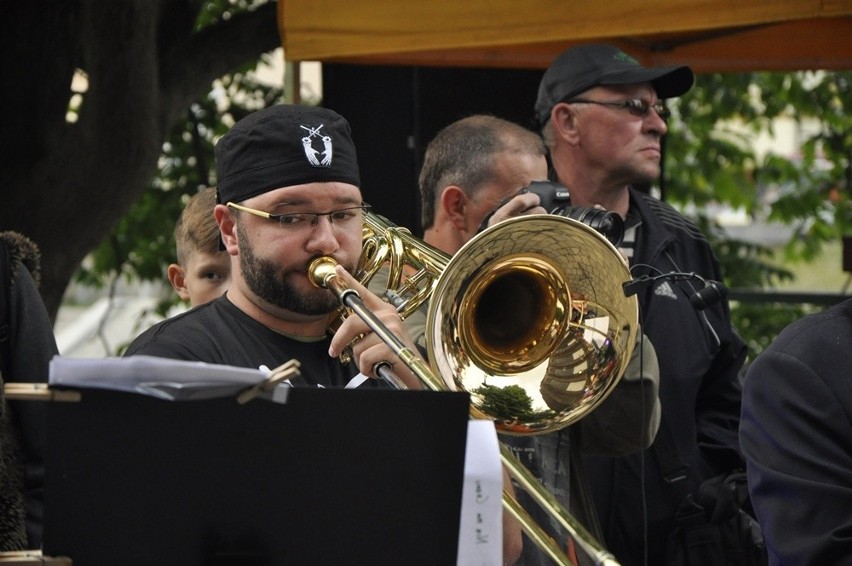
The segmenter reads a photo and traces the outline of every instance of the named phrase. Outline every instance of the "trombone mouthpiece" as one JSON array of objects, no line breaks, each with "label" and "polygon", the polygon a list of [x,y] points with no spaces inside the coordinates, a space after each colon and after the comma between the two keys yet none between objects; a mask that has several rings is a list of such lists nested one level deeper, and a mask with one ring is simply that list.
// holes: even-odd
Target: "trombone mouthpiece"
[{"label": "trombone mouthpiece", "polygon": [[311,283],[320,288],[329,288],[329,280],[337,275],[335,273],[335,268],[338,264],[336,260],[327,256],[322,256],[311,261],[308,267],[308,275]]}]

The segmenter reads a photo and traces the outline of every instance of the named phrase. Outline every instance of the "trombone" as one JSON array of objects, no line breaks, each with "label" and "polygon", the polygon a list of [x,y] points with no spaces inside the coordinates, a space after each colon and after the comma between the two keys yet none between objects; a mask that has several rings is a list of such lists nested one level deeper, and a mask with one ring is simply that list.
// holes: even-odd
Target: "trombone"
[{"label": "trombone", "polygon": [[[430,366],[409,349],[366,309],[355,291],[347,288],[334,273],[334,259],[318,258],[307,268],[313,284],[330,289],[342,302],[341,317],[350,310],[360,316],[428,388],[438,391],[465,391],[471,395],[471,417],[493,420],[498,431],[515,436],[553,432],[581,420],[611,393],[627,367],[638,327],[638,308],[635,296],[625,297],[620,283],[630,278],[628,268],[616,248],[599,233],[581,222],[561,216],[543,215],[519,217],[502,222],[473,237],[452,258],[373,212],[365,214],[363,250],[356,277],[365,285],[382,268],[389,269],[388,288],[400,299],[396,306],[403,319],[429,300],[425,339]],[[578,546],[598,564],[617,565],[615,559],[583,526],[578,523],[508,449],[501,445],[501,459],[508,472],[533,499],[566,530]],[[562,550],[509,493],[503,492],[503,507],[516,518],[532,541],[558,564],[573,564]]]}]

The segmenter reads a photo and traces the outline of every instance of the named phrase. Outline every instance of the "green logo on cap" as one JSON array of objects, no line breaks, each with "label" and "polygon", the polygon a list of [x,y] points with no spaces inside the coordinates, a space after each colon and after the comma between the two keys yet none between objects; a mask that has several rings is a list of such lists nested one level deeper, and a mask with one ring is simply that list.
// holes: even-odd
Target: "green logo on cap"
[{"label": "green logo on cap", "polygon": [[623,52],[619,52],[613,56],[613,59],[617,61],[630,63],[635,65],[639,65],[639,63],[636,59],[629,55]]}]

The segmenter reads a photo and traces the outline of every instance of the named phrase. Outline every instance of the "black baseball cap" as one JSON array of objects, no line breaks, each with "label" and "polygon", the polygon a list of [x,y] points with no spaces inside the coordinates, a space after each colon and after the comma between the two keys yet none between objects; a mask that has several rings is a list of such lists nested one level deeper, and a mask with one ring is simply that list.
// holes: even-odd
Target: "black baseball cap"
[{"label": "black baseball cap", "polygon": [[633,57],[614,46],[603,44],[585,44],[568,49],[556,57],[544,74],[540,83],[535,108],[535,115],[541,127],[549,120],[552,107],[598,85],[626,85],[650,82],[660,98],[677,97],[687,92],[694,85],[694,74],[688,66],[644,67]]},{"label": "black baseball cap", "polygon": [[345,182],[360,188],[360,178],[356,152],[348,122],[333,110],[316,106],[280,104],[252,113],[238,122],[215,145],[217,173],[218,202],[222,203],[242,201],[277,188],[315,182]]}]

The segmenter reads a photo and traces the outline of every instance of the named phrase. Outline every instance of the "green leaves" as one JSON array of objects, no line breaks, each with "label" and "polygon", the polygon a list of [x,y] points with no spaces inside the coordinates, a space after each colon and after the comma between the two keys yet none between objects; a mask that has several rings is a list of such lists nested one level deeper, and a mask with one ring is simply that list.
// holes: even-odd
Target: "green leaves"
[{"label": "green leaves", "polygon": [[[175,261],[174,226],[189,196],[206,187],[215,185],[216,170],[213,148],[216,140],[231,128],[233,123],[254,110],[278,102],[283,94],[281,89],[260,83],[249,73],[257,67],[255,63],[221,79],[211,86],[211,92],[203,99],[196,101],[187,109],[184,120],[175,124],[163,146],[158,173],[143,196],[117,224],[77,273],[75,280],[91,286],[105,287],[121,276],[128,280],[167,281],[165,271],[168,264]],[[163,315],[179,299],[170,291],[156,310]]]},{"label": "green leaves", "polygon": [[[837,242],[841,235],[852,233],[852,73],[850,72],[755,73],[699,75],[694,89],[670,105],[675,109],[666,142],[665,197],[679,208],[702,211],[711,206],[744,210],[755,221],[779,222],[792,227],[792,237],[781,250],[729,238],[708,218],[699,219],[712,240],[730,288],[771,288],[792,282],[794,275],[787,265],[815,260],[828,242]],[[760,352],[786,324],[817,307],[807,305],[733,304],[732,317],[754,355]],[[779,149],[765,141],[773,136],[793,138],[791,146]]]}]

